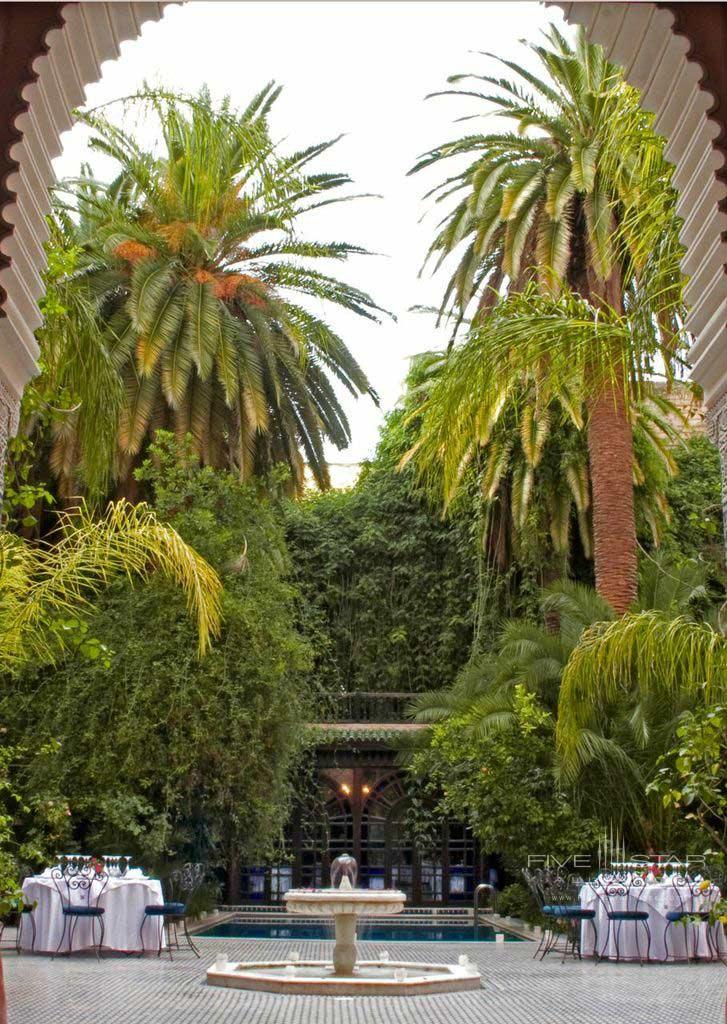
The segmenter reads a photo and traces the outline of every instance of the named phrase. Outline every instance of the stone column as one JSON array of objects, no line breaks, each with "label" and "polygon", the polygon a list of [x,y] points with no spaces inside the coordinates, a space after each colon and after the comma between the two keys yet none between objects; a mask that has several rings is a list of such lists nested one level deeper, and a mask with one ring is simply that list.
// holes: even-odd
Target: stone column
[{"label": "stone column", "polygon": [[717,446],[720,452],[722,476],[722,498],[723,522],[725,533],[725,545],[727,549],[727,392],[724,392],[717,401],[711,404],[707,414],[707,425],[710,438]]},{"label": "stone column", "polygon": [[356,961],[356,915],[335,913],[335,943],[333,957],[334,970],[336,975],[349,976],[353,974]]},{"label": "stone column", "polygon": [[0,376],[0,502],[3,495],[3,482],[5,461],[8,441],[17,432],[20,406],[19,401]]}]

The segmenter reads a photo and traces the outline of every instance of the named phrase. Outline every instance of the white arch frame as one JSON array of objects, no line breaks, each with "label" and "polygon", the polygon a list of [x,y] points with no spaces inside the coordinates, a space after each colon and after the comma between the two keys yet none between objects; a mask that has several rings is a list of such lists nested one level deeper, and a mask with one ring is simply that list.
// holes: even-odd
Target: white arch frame
[{"label": "white arch frame", "polygon": [[727,186],[715,176],[725,163],[723,153],[711,145],[721,128],[707,113],[714,105],[714,97],[700,86],[704,70],[688,56],[689,40],[673,32],[674,16],[654,3],[609,3],[557,2],[569,22],[584,26],[589,39],[602,45],[609,59],[623,67],[627,80],[641,90],[643,106],[656,114],[655,129],[667,138],[667,157],[676,167],[674,180],[679,193],[678,212],[685,222],[680,237],[687,251],[681,266],[690,279],[685,294],[691,310],[687,326],[696,339],[690,353],[694,379],[704,387],[707,404],[712,404],[727,391],[727,244],[721,236],[727,229],[727,217],[717,206],[727,195]]},{"label": "white arch frame", "polygon": [[[603,45],[609,58],[624,67],[627,79],[642,90],[644,106],[656,113],[656,128],[668,138],[668,156],[676,166],[675,181],[680,194],[679,211],[684,220],[682,238],[687,251],[682,265],[690,278],[686,296],[691,308],[688,326],[696,338],[691,353],[694,379],[703,386],[716,438],[727,461],[727,241],[727,216],[717,208],[727,188],[715,175],[725,162],[722,153],[711,144],[720,127],[707,116],[714,99],[700,87],[702,68],[688,57],[688,41],[674,32],[674,15],[652,3],[557,3],[568,21],[584,25],[589,39]],[[0,321],[0,458],[17,425],[18,404],[24,386],[37,370],[38,349],[33,334],[40,322],[41,274],[46,263],[43,244],[48,235],[44,219],[50,208],[48,189],[53,180],[51,160],[61,152],[60,134],[72,126],[71,111],[84,103],[86,86],[100,78],[102,62],[119,56],[121,41],[138,37],[144,22],[161,18],[167,3],[159,2],[68,3],[64,8],[65,26],[47,33],[48,54],[38,57],[33,65],[39,79],[23,91],[30,108],[15,121],[24,136],[10,151],[20,168],[7,182],[18,198],[3,212],[15,231],[0,243],[0,250],[11,259],[8,267],[0,271],[0,285],[7,295]]]}]

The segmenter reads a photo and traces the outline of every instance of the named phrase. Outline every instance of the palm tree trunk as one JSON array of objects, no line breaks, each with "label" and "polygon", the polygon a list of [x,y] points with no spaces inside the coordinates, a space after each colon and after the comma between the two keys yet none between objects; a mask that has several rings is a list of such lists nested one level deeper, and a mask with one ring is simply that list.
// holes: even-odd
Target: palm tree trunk
[{"label": "palm tree trunk", "polygon": [[627,410],[623,385],[619,383],[601,388],[589,404],[588,442],[593,498],[594,553],[596,588],[599,594],[609,602],[618,614],[624,614],[637,596],[637,547],[633,490],[633,446],[632,429]]},{"label": "palm tree trunk", "polygon": [[[637,596],[638,577],[637,546],[633,485],[633,436],[626,396],[625,367],[623,373],[597,385],[588,403],[588,444],[593,505],[594,559],[597,592],[620,614],[624,614]],[[622,309],[621,276],[616,269],[607,282],[599,288],[590,284],[593,298],[601,298],[617,311]]]}]

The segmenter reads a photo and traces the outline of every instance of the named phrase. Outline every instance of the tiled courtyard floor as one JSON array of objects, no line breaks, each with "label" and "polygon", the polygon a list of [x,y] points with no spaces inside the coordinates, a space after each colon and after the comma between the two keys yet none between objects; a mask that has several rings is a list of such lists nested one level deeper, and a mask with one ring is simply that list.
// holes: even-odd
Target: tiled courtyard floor
[{"label": "tiled courtyard floor", "polygon": [[[362,999],[301,996],[293,997],[209,987],[204,984],[204,971],[221,949],[233,960],[284,956],[290,944],[259,940],[197,939],[203,958],[197,961],[189,951],[178,954],[173,964],[166,959],[111,958],[98,962],[87,956],[52,961],[46,957],[4,955],[4,962],[11,1024],[491,1024],[719,1024],[723,1024],[727,968],[721,965],[660,965],[646,966],[561,962],[551,957],[540,963],[532,960],[532,943],[460,944],[397,943],[390,946],[402,960],[455,960],[459,954],[466,951],[482,970],[483,983],[481,991],[443,995]],[[330,956],[330,943],[295,942],[304,957]],[[380,944],[360,943],[362,957],[376,957]]]}]

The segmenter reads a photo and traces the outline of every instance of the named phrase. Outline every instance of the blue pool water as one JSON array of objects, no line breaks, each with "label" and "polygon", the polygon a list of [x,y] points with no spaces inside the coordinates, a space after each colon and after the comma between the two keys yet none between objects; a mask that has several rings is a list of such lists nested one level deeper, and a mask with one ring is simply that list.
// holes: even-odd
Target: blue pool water
[{"label": "blue pool water", "polygon": [[[386,942],[409,942],[413,941],[434,942],[495,942],[495,931],[490,927],[481,925],[476,928],[471,924],[438,924],[432,923],[417,925],[362,922],[357,929],[357,938],[363,941]],[[328,940],[333,938],[333,925],[298,922],[285,923],[237,921],[233,919],[218,924],[197,934],[204,937],[221,938]],[[523,941],[516,937],[505,933],[505,941]]]}]

